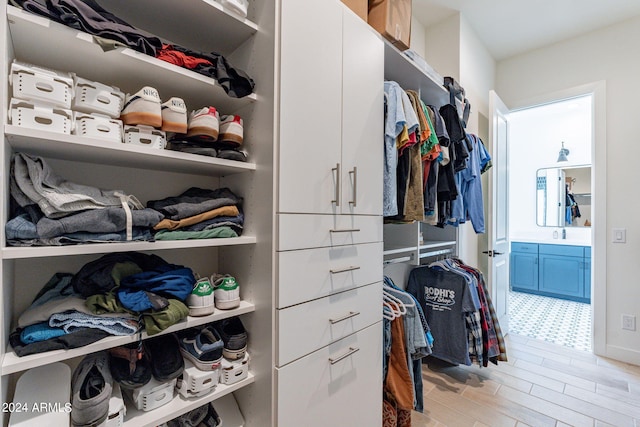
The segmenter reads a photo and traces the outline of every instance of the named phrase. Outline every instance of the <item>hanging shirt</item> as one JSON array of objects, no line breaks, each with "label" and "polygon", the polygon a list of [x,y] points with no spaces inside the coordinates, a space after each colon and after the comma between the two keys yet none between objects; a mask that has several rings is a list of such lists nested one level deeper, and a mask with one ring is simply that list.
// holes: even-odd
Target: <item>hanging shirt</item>
[{"label": "hanging shirt", "polygon": [[385,130],[385,138],[384,147],[385,155],[383,177],[383,216],[390,216],[398,214],[397,201],[397,188],[396,171],[398,163],[398,151],[396,147],[396,139],[402,132],[406,125],[406,120],[402,106],[402,96],[403,90],[396,82],[386,81],[384,86],[386,105]]},{"label": "hanging shirt", "polygon": [[475,233],[480,234],[485,232],[484,216],[483,197],[481,179],[481,158],[480,139],[476,136],[472,134],[467,134],[467,138],[474,148],[469,154],[467,164],[467,168],[456,173],[456,183],[460,192],[460,196],[452,202],[452,217],[449,221],[450,224],[455,226],[466,222],[467,218],[471,220]]},{"label": "hanging shirt", "polygon": [[463,277],[447,271],[439,271],[426,267],[420,267],[411,271],[408,282],[407,291],[415,296],[423,309],[434,339],[432,350],[433,356],[451,363],[470,365],[471,363],[469,356],[466,314],[476,311],[466,282]]}]

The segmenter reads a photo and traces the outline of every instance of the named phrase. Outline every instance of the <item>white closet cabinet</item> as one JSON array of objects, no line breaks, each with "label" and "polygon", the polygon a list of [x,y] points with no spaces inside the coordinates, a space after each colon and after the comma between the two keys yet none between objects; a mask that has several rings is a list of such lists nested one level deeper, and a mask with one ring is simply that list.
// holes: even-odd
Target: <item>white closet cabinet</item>
[{"label": "white closet cabinet", "polygon": [[337,0],[282,0],[280,80],[280,103],[278,159],[276,304],[275,388],[276,392],[275,424],[279,426],[381,425],[382,409],[382,227],[383,82],[384,58],[383,42],[373,30]]},{"label": "white closet cabinet", "polygon": [[[229,386],[219,383],[214,392],[198,398],[186,399],[176,395],[168,404],[147,412],[128,408],[124,426],[157,426],[192,409],[233,393],[241,409],[247,427],[262,427],[272,423],[273,343],[273,182],[275,51],[275,0],[252,2],[248,19],[242,19],[224,9],[219,3],[208,0],[139,0],[135,2],[116,0],[100,2],[104,7],[133,25],[185,47],[204,52],[220,51],[235,66],[246,71],[256,80],[256,93],[240,99],[230,98],[213,79],[129,49],[119,48],[105,52],[91,36],[9,5],[3,0],[0,4],[0,67],[2,108],[0,117],[2,178],[0,220],[1,291],[0,348],[2,402],[12,402],[16,379],[27,369],[60,361],[74,367],[85,355],[136,341],[138,336],[110,337],[80,348],[54,351],[18,357],[8,344],[8,337],[20,315],[51,276],[57,271],[75,273],[85,264],[111,252],[140,251],[157,254],[169,262],[186,265],[202,276],[218,272],[234,274],[240,284],[241,302],[239,309],[217,310],[211,316],[188,318],[164,331],[168,333],[238,315],[249,333],[248,352],[252,357],[249,378]],[[244,198],[245,223],[243,235],[239,238],[99,244],[57,247],[9,247],[5,242],[4,227],[9,215],[9,170],[11,154],[19,151],[44,157],[56,173],[71,181],[111,189],[120,189],[139,198],[142,202],[176,195],[193,186],[208,188],[228,187]],[[147,85],[157,89],[163,102],[173,96],[182,97],[191,111],[212,104],[223,114],[239,114],[244,120],[244,147],[249,153],[249,162],[240,162],[165,150],[159,150],[17,126],[7,122],[10,91],[7,74],[13,59],[68,72],[133,93]],[[2,425],[7,425],[10,414],[2,413]]]},{"label": "white closet cabinet", "polygon": [[350,214],[382,215],[382,197],[381,190],[383,157],[378,142],[383,134],[383,88],[379,83],[383,78],[384,54],[382,41],[368,25],[337,1],[315,0],[307,1],[283,0],[282,5],[281,62],[280,141],[279,155],[280,161],[278,211],[285,213]]}]

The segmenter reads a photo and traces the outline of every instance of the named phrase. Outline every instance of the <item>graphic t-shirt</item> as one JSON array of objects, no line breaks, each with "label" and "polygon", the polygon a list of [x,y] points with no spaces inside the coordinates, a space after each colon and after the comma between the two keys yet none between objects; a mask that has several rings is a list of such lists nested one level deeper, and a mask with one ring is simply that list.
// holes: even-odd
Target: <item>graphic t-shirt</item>
[{"label": "graphic t-shirt", "polygon": [[408,282],[407,291],[415,296],[423,309],[434,339],[432,351],[432,356],[452,363],[470,365],[468,346],[468,337],[465,318],[465,313],[475,311],[475,309],[468,285],[463,277],[447,271],[439,271],[426,267],[421,267],[411,271]]}]

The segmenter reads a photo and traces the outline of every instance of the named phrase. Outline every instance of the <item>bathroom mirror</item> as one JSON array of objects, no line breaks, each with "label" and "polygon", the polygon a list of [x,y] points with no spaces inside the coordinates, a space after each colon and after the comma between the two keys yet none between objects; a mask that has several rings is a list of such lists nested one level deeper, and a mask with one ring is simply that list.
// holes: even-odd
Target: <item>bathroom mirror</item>
[{"label": "bathroom mirror", "polygon": [[538,226],[555,227],[589,227],[591,223],[591,165],[586,165],[558,168],[542,168],[537,170],[536,177],[536,221]]}]

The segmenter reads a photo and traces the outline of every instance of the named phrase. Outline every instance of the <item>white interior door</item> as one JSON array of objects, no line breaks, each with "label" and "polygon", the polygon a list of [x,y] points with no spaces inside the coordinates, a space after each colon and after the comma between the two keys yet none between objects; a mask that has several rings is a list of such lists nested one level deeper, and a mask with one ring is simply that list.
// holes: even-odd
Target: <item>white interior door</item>
[{"label": "white interior door", "polygon": [[508,204],[508,121],[507,117],[509,110],[494,91],[490,91],[489,107],[490,111],[489,141],[493,167],[487,172],[489,185],[488,194],[488,247],[486,253],[489,258],[488,267],[488,282],[493,302],[503,334],[507,334],[509,329],[508,308],[509,276]]}]

